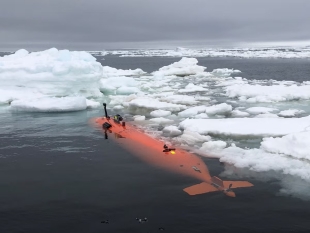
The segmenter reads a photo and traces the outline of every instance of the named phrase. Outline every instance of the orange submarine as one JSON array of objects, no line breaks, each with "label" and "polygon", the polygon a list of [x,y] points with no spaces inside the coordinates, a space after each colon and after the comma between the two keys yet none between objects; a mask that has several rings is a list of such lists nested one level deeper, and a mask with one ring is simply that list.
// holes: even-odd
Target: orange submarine
[{"label": "orange submarine", "polygon": [[212,192],[222,192],[228,196],[232,197],[236,196],[233,189],[253,186],[254,185],[247,181],[224,181],[215,176],[211,177],[207,167],[200,157],[179,148],[170,148],[163,142],[157,139],[153,138],[141,131],[133,125],[124,122],[122,117],[118,114],[113,117],[108,116],[105,102],[104,105],[105,117],[96,118],[92,122],[97,127],[102,128],[106,139],[108,138],[108,133],[114,134],[113,140],[114,138],[123,147],[144,161],[151,164],[168,170],[172,172],[178,173],[198,179],[201,183],[182,189],[190,195],[195,195]]}]

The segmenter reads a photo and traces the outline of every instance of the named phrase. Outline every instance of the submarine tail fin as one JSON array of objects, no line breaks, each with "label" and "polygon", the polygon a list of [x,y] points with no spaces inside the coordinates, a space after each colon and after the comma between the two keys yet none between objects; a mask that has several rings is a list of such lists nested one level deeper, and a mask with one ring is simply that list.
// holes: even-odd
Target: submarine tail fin
[{"label": "submarine tail fin", "polygon": [[219,191],[218,189],[207,183],[203,182],[202,183],[191,186],[184,189],[182,190],[184,191],[190,195],[196,195],[211,192]]},{"label": "submarine tail fin", "polygon": [[230,189],[239,188],[250,187],[254,186],[253,184],[247,181],[223,181],[223,185],[225,189]]},{"label": "submarine tail fin", "polygon": [[184,191],[190,195],[197,195],[212,192],[220,191],[224,192],[227,196],[234,197],[236,196],[232,189],[237,188],[242,188],[255,186],[253,184],[247,181],[224,181],[220,180],[222,185],[218,185],[219,182],[215,183],[220,187],[217,188],[210,184],[203,182],[202,183],[191,186],[184,189],[182,190]]}]

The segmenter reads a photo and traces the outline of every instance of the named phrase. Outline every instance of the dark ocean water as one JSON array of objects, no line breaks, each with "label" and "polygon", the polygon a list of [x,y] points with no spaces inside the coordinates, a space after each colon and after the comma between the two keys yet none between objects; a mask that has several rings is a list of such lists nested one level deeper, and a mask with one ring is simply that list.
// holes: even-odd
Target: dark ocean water
[{"label": "dark ocean water", "polygon": [[[310,202],[293,197],[279,195],[280,185],[275,181],[262,182],[255,179],[249,179],[255,186],[251,188],[236,190],[237,198],[230,198],[221,193],[212,193],[190,197],[182,189],[200,182],[191,178],[178,175],[144,163],[111,140],[105,140],[101,132],[89,126],[88,120],[94,117],[103,115],[103,110],[93,110],[78,112],[56,114],[40,113],[12,113],[1,107],[0,115],[0,233],[30,232],[35,233],[63,233],[136,232],[161,232],[158,228],[163,227],[165,232],[179,233],[196,232],[310,232],[310,226]],[[268,67],[270,76],[266,75],[266,79],[293,80],[294,69],[299,70],[299,75],[294,75],[300,80],[309,80],[309,60],[267,60],[199,58],[199,64],[207,66],[209,71],[215,68],[232,68],[254,73],[260,78],[263,67]],[[104,65],[127,69],[141,68],[147,71],[152,71],[179,59],[175,58],[127,58],[105,57]],[[225,168],[218,160],[203,158],[209,168],[211,175],[219,175]],[[142,218],[147,217],[149,221],[142,224],[136,222],[135,217]],[[100,222],[109,219],[109,225]],[[278,73],[274,71],[283,69]]]}]

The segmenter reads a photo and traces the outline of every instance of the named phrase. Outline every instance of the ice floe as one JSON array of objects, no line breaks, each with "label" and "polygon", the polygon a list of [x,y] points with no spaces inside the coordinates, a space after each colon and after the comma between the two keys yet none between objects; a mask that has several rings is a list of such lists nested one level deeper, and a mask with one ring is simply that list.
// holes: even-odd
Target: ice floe
[{"label": "ice floe", "polygon": [[310,126],[310,116],[306,117],[298,118],[237,118],[215,119],[186,119],[180,123],[180,127],[185,130],[186,129],[190,129],[201,134],[207,135],[209,134],[222,136],[241,137],[260,137],[277,136],[281,136],[292,133],[296,132],[300,132],[304,130]]},{"label": "ice floe", "polygon": [[189,129],[185,129],[182,135],[175,139],[176,140],[182,143],[185,143],[189,145],[195,145],[196,143],[200,143],[212,140],[210,136],[205,136],[198,133],[199,132],[192,131]]},{"label": "ice floe", "polygon": [[232,117],[238,117],[236,118],[241,117],[246,117],[250,116],[250,114],[246,112],[241,111],[237,109],[236,109],[232,111],[231,114]]},{"label": "ice floe", "polygon": [[261,102],[278,102],[282,101],[301,100],[305,100],[310,99],[310,85],[300,84],[302,85],[292,85],[288,86],[281,82],[279,85],[266,86],[260,85],[241,84],[241,85],[236,84],[236,85],[227,86],[225,89],[226,91],[226,95],[231,98],[239,98],[240,100],[252,103]]},{"label": "ice floe", "polygon": [[171,112],[170,111],[160,110],[156,110],[151,112],[150,111],[150,116],[155,117],[155,118],[158,117],[163,117],[171,115]]},{"label": "ice floe", "polygon": [[[203,147],[200,149],[203,151],[211,151],[212,156],[217,156],[221,161],[232,165],[235,167],[244,169],[249,169],[249,171],[265,174],[265,176],[280,180],[281,184],[284,186],[281,191],[286,194],[292,194],[309,199],[310,169],[309,143],[310,135],[310,131],[301,132],[290,134],[277,138],[265,138],[261,143],[260,148],[248,149],[244,149],[237,147],[234,145],[224,149],[215,151],[211,149]],[[302,184],[298,187],[296,190],[296,184]]]},{"label": "ice floe", "polygon": [[132,70],[130,69],[128,70],[118,69],[111,67],[107,66],[103,66],[102,68],[103,72],[103,77],[106,78],[112,77],[127,76],[140,76],[146,73],[141,69],[137,68],[139,69]]},{"label": "ice floe", "polygon": [[[38,99],[22,100],[18,100],[12,101],[11,106],[12,110],[14,111],[37,112],[60,112],[75,111],[84,110],[88,107],[87,106],[86,98],[82,97],[66,97],[58,98],[54,97],[50,98],[49,97],[45,97]],[[94,106],[95,102],[91,101],[88,102],[88,103],[90,107]]]},{"label": "ice floe", "polygon": [[15,111],[37,111],[41,112],[62,111],[74,111],[88,108],[93,108],[99,104],[91,101],[93,100],[86,101],[86,98],[98,98],[103,96],[98,87],[99,81],[102,77],[102,67],[93,56],[86,52],[80,51],[57,50],[55,47],[44,51],[30,53],[23,49],[16,51],[14,54],[0,57],[0,104],[11,104],[11,109]]},{"label": "ice floe", "polygon": [[207,89],[203,87],[190,83],[183,89],[178,90],[179,93],[185,93],[196,92],[207,91]]},{"label": "ice floe", "polygon": [[134,115],[133,117],[134,121],[143,121],[147,118],[145,116],[139,115]]},{"label": "ice floe", "polygon": [[[75,94],[87,96],[101,95],[98,88],[98,83],[102,75],[102,67],[100,63],[96,62],[96,58],[85,52],[71,52],[67,50],[57,50],[56,47],[45,51],[28,53],[26,50],[19,50],[14,54],[2,57],[0,57],[0,79],[1,85],[0,90],[13,91],[20,87],[24,88],[28,93],[33,92],[34,94],[66,96]],[[14,99],[18,99],[18,97],[13,96]]]},{"label": "ice floe", "polygon": [[154,75],[171,75],[184,76],[193,75],[202,72],[206,69],[206,67],[200,66],[197,65],[198,61],[196,58],[189,58],[183,57],[181,60],[170,65],[162,67],[159,70],[152,73]]},{"label": "ice floe", "polygon": [[171,126],[166,126],[163,130],[163,134],[168,136],[173,137],[178,136],[182,134],[182,131],[179,130],[177,126],[169,125]]},{"label": "ice floe", "polygon": [[200,113],[204,113],[206,110],[206,106],[194,106],[196,107],[191,107],[186,109],[186,110],[179,112],[178,115],[180,117],[186,118],[189,117],[191,118],[198,115]]},{"label": "ice floe", "polygon": [[229,114],[232,110],[232,106],[225,103],[220,103],[222,104],[215,105],[208,107],[207,106],[205,112],[209,115],[222,115]]},{"label": "ice floe", "polygon": [[168,96],[160,98],[161,101],[166,101],[164,102],[179,104],[190,105],[194,105],[198,103],[198,101],[196,101],[195,97],[191,96],[183,95],[168,95]]},{"label": "ice floe", "polygon": [[290,110],[286,110],[280,111],[278,115],[282,117],[293,117],[297,115],[299,115],[305,112],[304,110],[292,109],[288,109]]},{"label": "ice floe", "polygon": [[309,58],[310,56],[310,50],[306,47],[301,47],[297,48],[291,47],[272,47],[250,48],[234,48],[230,49],[224,48],[209,48],[193,49],[178,47],[175,49],[159,49],[161,50],[153,49],[125,50],[105,51],[104,55],[110,54],[111,55],[118,55],[122,57],[180,57],[229,57],[252,58]]},{"label": "ice floe", "polygon": [[262,107],[252,107],[245,110],[247,111],[247,112],[251,114],[263,114],[273,112],[273,111],[277,111],[278,110],[274,108]]},{"label": "ice floe", "polygon": [[158,118],[152,118],[148,121],[156,123],[161,124],[173,123],[173,120],[161,117],[156,117]]},{"label": "ice floe", "polygon": [[120,76],[118,77],[112,77],[100,80],[100,89],[103,93],[108,94],[113,93],[111,94],[116,94],[127,95],[140,92],[140,89],[136,87],[138,84],[136,80],[131,77]]},{"label": "ice floe", "polygon": [[159,110],[159,109],[173,112],[182,110],[186,108],[186,106],[184,105],[170,103],[164,102],[159,101],[159,100],[147,97],[138,97],[128,102],[129,112],[143,111],[144,109],[153,111],[154,110]]}]

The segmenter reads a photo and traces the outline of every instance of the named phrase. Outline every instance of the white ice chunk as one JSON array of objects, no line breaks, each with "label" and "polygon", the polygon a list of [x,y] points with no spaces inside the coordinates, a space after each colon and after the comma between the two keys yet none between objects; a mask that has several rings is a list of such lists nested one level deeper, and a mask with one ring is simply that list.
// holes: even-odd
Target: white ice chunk
[{"label": "white ice chunk", "polygon": [[202,72],[206,69],[206,67],[200,66],[197,65],[198,61],[196,58],[188,58],[184,57],[179,61],[167,66],[165,66],[159,69],[159,71],[156,71],[151,74],[156,75],[166,75],[164,76],[171,75],[184,76],[193,75]]},{"label": "white ice chunk", "polygon": [[265,113],[263,114],[259,114],[254,117],[256,118],[278,118],[280,117],[276,114],[269,113]]},{"label": "white ice chunk", "polygon": [[168,95],[170,96],[163,97],[159,100],[163,101],[176,104],[180,104],[193,105],[199,103],[194,99],[196,98],[192,96],[182,95]]},{"label": "white ice chunk", "polygon": [[144,74],[147,72],[145,72],[141,69],[137,68],[139,69],[131,70],[132,69],[126,70],[118,69],[111,67],[107,66],[103,66],[102,69],[103,73],[103,77],[107,78],[111,77],[124,76],[139,76]]},{"label": "white ice chunk", "polygon": [[12,101],[11,105],[11,109],[14,111],[36,112],[62,112],[75,111],[84,110],[88,107],[87,106],[86,98],[82,97],[65,97],[61,98],[49,97],[43,97],[45,98],[26,100],[18,100]]},{"label": "white ice chunk", "polygon": [[202,113],[205,112],[206,108],[206,106],[194,106],[196,107],[192,107],[187,109],[183,111],[178,113],[179,118],[180,117],[184,117],[184,118],[188,117],[192,117],[196,116],[198,113]]},{"label": "white ice chunk", "polygon": [[232,110],[232,106],[225,103],[220,103],[222,104],[215,105],[208,107],[206,107],[206,111],[205,112],[209,115],[224,115],[229,114]]},{"label": "white ice chunk", "polygon": [[284,110],[280,112],[279,113],[278,115],[282,117],[293,117],[300,114],[304,113],[304,111],[302,110],[294,109],[290,109],[288,110]]},{"label": "white ice chunk", "polygon": [[126,95],[138,93],[140,92],[139,88],[135,87],[129,87],[121,86],[123,87],[119,87],[116,91],[116,94],[122,95]]},{"label": "white ice chunk", "polygon": [[181,122],[179,126],[182,129],[189,129],[193,131],[197,132],[201,134],[210,134],[230,136],[240,137],[249,136],[255,137],[260,136],[260,137],[273,136],[282,136],[291,133],[300,132],[306,129],[310,124],[310,117],[303,117],[301,118],[248,118],[214,119],[187,119]]},{"label": "white ice chunk", "polygon": [[185,129],[183,133],[177,140],[178,140],[183,143],[188,143],[186,144],[192,145],[198,143],[209,141],[211,140],[211,137],[209,136],[204,136],[196,132],[189,130]]},{"label": "white ice chunk", "polygon": [[196,117],[193,118],[200,119],[205,119],[210,117],[205,113],[201,113],[194,116]]},{"label": "white ice chunk", "polygon": [[280,83],[280,85],[265,86],[259,85],[251,85],[247,84],[241,85],[234,85],[226,87],[226,95],[231,98],[243,97],[245,101],[253,103],[258,102],[275,102],[284,101],[299,100],[303,100],[310,99],[310,85],[299,85],[301,86],[294,85],[288,86]]},{"label": "white ice chunk", "polygon": [[134,121],[144,121],[145,120],[145,116],[139,115],[135,115],[134,117],[133,115]]},{"label": "white ice chunk", "polygon": [[238,70],[237,70],[225,68],[218,68],[220,69],[215,69],[210,73],[216,76],[229,76],[233,73],[238,73],[242,71]]},{"label": "white ice chunk", "polygon": [[306,159],[310,161],[310,146],[309,142],[310,138],[310,131],[305,131],[307,132],[301,132],[287,135],[280,138],[274,138],[272,137],[268,138],[264,138],[262,143],[261,144],[261,149],[262,149],[268,152],[273,153],[283,154],[289,156],[300,159]]},{"label": "white ice chunk", "polygon": [[170,111],[174,112],[175,111],[180,111],[186,108],[186,106],[184,105],[174,104],[170,103],[162,102],[156,99],[145,97],[139,97],[132,100],[128,103],[130,108],[133,110],[134,110],[137,108],[145,108],[151,110],[156,110],[158,109]]},{"label": "white ice chunk", "polygon": [[163,117],[171,115],[171,112],[170,111],[160,110],[156,110],[151,112],[150,111],[150,115],[153,117]]},{"label": "white ice chunk", "polygon": [[120,110],[124,109],[124,107],[120,105],[117,105],[113,107],[113,110]]},{"label": "white ice chunk", "polygon": [[262,107],[252,107],[245,110],[251,114],[262,114],[269,113],[275,111],[276,111],[278,110],[274,108]]},{"label": "white ice chunk", "polygon": [[301,178],[305,182],[310,182],[310,153],[309,155],[310,146],[309,142],[310,138],[310,131],[305,131],[303,132],[295,133],[284,136],[280,138],[264,138],[259,149],[243,149],[236,147],[230,147],[223,150],[219,155],[220,161],[231,164],[239,168],[248,168],[253,171],[260,172],[265,172],[272,171],[272,173],[276,172],[284,175],[288,175]]},{"label": "white ice chunk", "polygon": [[138,84],[136,80],[131,77],[119,76],[121,77],[115,77],[103,79],[100,80],[100,89],[102,92],[109,93],[113,93],[118,92],[118,94],[130,94],[134,93],[139,92],[139,89],[135,87],[138,85]]},{"label": "white ice chunk", "polygon": [[27,97],[30,97],[31,93],[33,93],[33,98],[37,98],[40,94],[43,96],[75,96],[98,97],[102,96],[98,88],[98,84],[102,74],[102,67],[100,63],[96,62],[96,59],[87,52],[82,52],[63,50],[57,50],[56,47],[45,51],[28,53],[26,50],[19,50],[14,54],[2,57],[0,57],[0,81],[1,85],[0,96],[2,96],[2,90],[6,90],[7,92],[11,92],[11,97],[7,101],[21,99],[21,95],[14,91],[17,89],[27,91]]},{"label": "white ice chunk", "polygon": [[223,141],[207,141],[209,142],[204,142],[201,147],[200,150],[207,151],[207,152],[210,151],[220,150],[224,149],[227,145],[227,143]]},{"label": "white ice chunk", "polygon": [[173,121],[173,120],[161,117],[156,117],[158,118],[152,118],[148,121],[154,122],[159,124],[163,124],[172,123]]},{"label": "white ice chunk", "polygon": [[222,78],[216,82],[218,83],[214,86],[223,87],[235,85],[247,84],[248,82],[248,80],[244,78],[240,77],[228,77],[224,79]]},{"label": "white ice chunk", "polygon": [[97,108],[101,106],[100,103],[94,100],[86,99],[86,102],[87,108]]},{"label": "white ice chunk", "polygon": [[250,116],[250,114],[246,112],[244,112],[236,109],[232,111],[231,114],[232,117],[246,117]]},{"label": "white ice chunk", "polygon": [[182,130],[181,132],[176,126],[167,126],[163,129],[163,133],[166,134],[168,134],[168,136],[173,137],[178,136],[182,134]]},{"label": "white ice chunk", "polygon": [[182,89],[178,90],[179,93],[183,93],[198,92],[207,91],[207,89],[200,86],[194,85],[193,83],[189,83],[185,88],[186,89]]},{"label": "white ice chunk", "polygon": [[6,89],[2,89],[0,86],[0,105],[5,104],[7,104],[13,101],[14,100],[21,100],[36,99],[40,98],[45,97],[45,95],[40,93],[34,89],[33,88],[17,87],[13,87],[8,90]]}]

